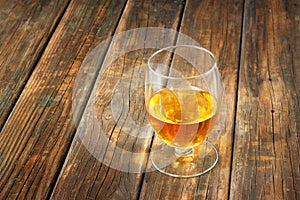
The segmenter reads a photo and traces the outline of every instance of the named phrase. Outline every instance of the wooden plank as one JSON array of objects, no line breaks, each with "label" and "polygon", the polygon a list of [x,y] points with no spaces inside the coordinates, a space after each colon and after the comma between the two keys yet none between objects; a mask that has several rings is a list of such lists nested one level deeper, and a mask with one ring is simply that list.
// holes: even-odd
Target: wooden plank
[{"label": "wooden plank", "polygon": [[[117,59],[114,63],[105,70],[102,75],[103,82],[97,85],[99,98],[96,100],[97,116],[107,137],[118,147],[130,151],[143,153],[147,156],[142,156],[136,160],[131,157],[120,156],[117,152],[116,147],[110,148],[107,144],[100,143],[102,139],[96,137],[94,141],[90,141],[90,147],[92,142],[96,142],[95,148],[99,147],[102,151],[106,151],[105,157],[111,159],[110,168],[103,162],[99,161],[91,154],[99,150],[94,148],[92,153],[86,149],[79,135],[78,131],[68,156],[68,161],[66,162],[52,196],[52,199],[70,198],[87,199],[138,199],[143,175],[145,169],[151,142],[151,138],[140,141],[135,137],[128,134],[137,133],[141,129],[135,129],[121,120],[111,117],[111,107],[112,95],[116,95],[117,91],[114,88],[119,80],[121,85],[130,84],[128,91],[130,94],[130,100],[130,105],[128,110],[124,109],[120,102],[116,102],[115,108],[120,109],[120,114],[126,118],[131,117],[138,123],[143,123],[145,119],[145,115],[143,93],[143,88],[135,91],[133,85],[138,85],[145,80],[137,76],[142,75],[142,66],[145,65],[148,58],[154,50],[143,49],[135,51],[126,54]],[[163,1],[137,1],[133,0],[128,2],[118,27],[117,33],[121,33],[122,31],[134,29],[140,27],[151,26],[176,29],[179,24],[183,7],[182,2],[169,0]],[[117,167],[121,167],[126,163],[126,159],[131,159],[133,166],[141,169],[140,173],[122,170],[112,167],[115,158],[117,161]],[[124,43],[117,43],[119,48],[128,47],[135,44],[136,40],[139,40],[139,35],[131,34]],[[163,44],[170,41],[167,35],[158,35],[156,42],[161,42]],[[108,54],[115,51],[109,49]],[[81,123],[89,123],[87,120]],[[91,130],[85,130],[86,134]],[[175,34],[173,38],[175,42]],[[72,193],[68,192],[72,189]]]},{"label": "wooden plank", "polygon": [[299,131],[300,125],[299,83],[300,77],[299,41],[300,33],[300,5],[298,1],[264,1],[246,0],[244,20],[243,41],[239,84],[237,117],[234,147],[233,168],[230,192],[230,199],[300,199],[300,141]]},{"label": "wooden plank", "polygon": [[[126,1],[86,1],[74,0],[68,7],[58,27],[50,41],[33,74],[30,78],[18,102],[1,132],[0,137],[0,199],[47,199],[52,190],[73,137],[75,127],[72,121],[71,103],[72,97],[72,88],[76,75],[81,63],[88,51],[105,38],[113,33],[118,22],[119,17],[122,12]],[[24,63],[28,56],[32,56],[32,51],[26,52],[26,56],[21,56],[19,51],[21,61]],[[26,11],[26,12],[38,14],[35,9]],[[31,41],[27,46],[20,49],[30,49]],[[62,4],[53,2],[56,7]],[[53,4],[49,7],[44,7],[51,10]],[[39,19],[39,16],[35,16],[34,20]],[[52,16],[52,14],[47,14],[47,17]],[[25,36],[30,33],[26,32]]]},{"label": "wooden plank", "polygon": [[56,26],[69,2],[69,0],[46,2],[48,1],[42,1],[32,0],[24,2],[18,1],[9,1],[1,0],[0,3],[0,78],[0,130],[3,126],[3,125],[20,94],[25,84],[33,70]]},{"label": "wooden plank", "polygon": [[[143,184],[141,199],[227,199],[230,182],[231,154],[232,135],[234,126],[236,90],[237,84],[240,44],[241,27],[242,25],[243,5],[242,1],[230,1],[232,0],[222,1],[216,0],[214,1],[187,1],[181,26],[180,31],[190,36],[199,41],[202,46],[210,50],[216,55],[226,90],[227,111],[226,115],[227,121],[224,131],[220,136],[219,140],[216,145],[219,153],[219,161],[215,168],[210,172],[199,177],[191,178],[174,178],[163,175],[158,172],[154,172],[146,174]],[[184,43],[179,37],[178,43]]]}]

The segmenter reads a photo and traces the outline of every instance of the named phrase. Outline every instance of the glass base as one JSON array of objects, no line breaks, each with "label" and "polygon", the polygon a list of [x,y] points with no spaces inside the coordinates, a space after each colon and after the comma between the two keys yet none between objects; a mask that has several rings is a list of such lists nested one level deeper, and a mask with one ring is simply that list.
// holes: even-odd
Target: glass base
[{"label": "glass base", "polygon": [[[163,145],[163,147],[158,150],[151,152],[150,156],[153,166],[159,171],[167,175],[174,177],[180,177],[182,178],[199,176],[211,170],[215,166],[218,161],[218,153],[216,149],[212,144],[205,140],[203,143],[193,148],[189,149],[176,149],[167,145]],[[183,154],[185,156],[178,156]]]}]

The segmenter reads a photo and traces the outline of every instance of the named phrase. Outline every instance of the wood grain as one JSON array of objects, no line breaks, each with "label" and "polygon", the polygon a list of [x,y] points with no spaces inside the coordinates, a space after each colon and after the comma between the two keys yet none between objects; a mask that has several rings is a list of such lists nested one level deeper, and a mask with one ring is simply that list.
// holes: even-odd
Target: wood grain
[{"label": "wood grain", "polygon": [[[93,135],[95,139],[88,142],[91,147],[93,140],[96,144],[92,152],[87,150],[83,143],[78,131],[57,184],[53,192],[52,199],[68,198],[90,199],[138,199],[143,178],[143,172],[145,169],[152,137],[144,140],[139,140],[131,134],[138,134],[139,128],[135,128],[121,120],[123,116],[125,120],[130,117],[137,123],[144,123],[145,119],[143,88],[135,90],[134,85],[138,86],[143,85],[144,79],[138,76],[143,76],[143,71],[142,67],[145,67],[146,61],[154,50],[141,49],[126,54],[120,57],[103,72],[98,87],[96,102],[97,120],[99,120],[106,136],[110,139],[109,142],[103,144],[100,139]],[[123,31],[146,26],[151,27],[151,26],[176,29],[179,24],[183,7],[182,1],[148,1],[129,1],[126,7],[116,32],[120,33]],[[113,116],[110,105],[112,100],[112,95],[117,95],[116,86],[119,80],[123,87],[128,88],[129,101],[130,105],[123,105],[120,101],[114,108],[120,109],[120,116],[115,119]],[[116,49],[120,48],[129,47],[134,44],[139,39],[139,35],[132,35],[128,36],[127,40],[122,43],[117,43]],[[117,147],[132,152],[139,152],[145,156],[137,157],[120,157],[117,151]],[[140,173],[132,173],[123,169],[115,170],[130,158],[130,164],[135,168],[141,168]],[[106,152],[104,156],[110,160],[110,167],[96,159],[92,154],[100,150]],[[157,41],[164,43],[164,40],[169,41],[168,35],[159,35]],[[115,145],[111,148],[108,146],[110,142]],[[115,51],[109,49],[108,54]],[[89,123],[89,121],[83,121],[82,123]],[[90,130],[85,130],[86,135]],[[72,189],[72,195],[68,192]]]},{"label": "wood grain", "polygon": [[[214,1],[187,1],[181,25],[180,32],[184,33],[199,41],[202,46],[210,50],[216,55],[226,91],[227,111],[226,116],[227,120],[225,128],[218,141],[217,146],[220,158],[219,162],[213,170],[206,174],[196,178],[180,179],[163,175],[158,172],[154,172],[146,174],[143,184],[141,199],[227,199],[229,195],[228,191],[230,186],[231,150],[232,138],[234,123],[235,111],[234,113],[237,85],[240,43],[243,9],[243,5],[241,1],[222,1],[216,0]],[[184,39],[179,38],[177,44],[184,44]]]},{"label": "wood grain", "polygon": [[[255,0],[214,0],[210,1],[184,0],[89,0],[85,1],[77,0],[48,1],[44,0],[12,1],[0,0],[0,176],[0,199],[234,199],[300,199],[300,112],[300,57],[300,3],[296,0],[261,1]],[[151,127],[141,128],[147,123],[143,98],[143,76],[147,59],[156,48],[146,49],[150,26],[177,30],[193,38],[216,55],[226,91],[226,126],[216,145],[219,153],[219,162],[213,170],[202,176],[194,178],[173,178],[153,170],[147,156],[153,146]],[[113,43],[116,39],[107,41],[103,47],[104,54],[91,56],[98,58],[87,60],[86,64],[97,71],[85,71],[87,83],[74,97],[75,81],[84,59],[100,43],[112,35],[141,27],[148,27],[146,36],[130,35],[121,43]],[[144,43],[144,48],[125,53],[105,68],[101,65],[118,49],[129,48],[140,39]],[[152,44],[183,44],[187,42],[185,37],[163,34],[154,39]],[[79,126],[93,124],[95,119],[101,125],[104,135],[88,135],[89,131],[99,131],[99,126]],[[90,112],[88,98],[91,93],[94,98],[91,115],[81,115],[85,112]],[[79,110],[72,110],[74,98],[83,105]],[[150,136],[143,139],[136,137],[144,134]],[[105,143],[101,142],[103,138],[110,139]],[[137,127],[130,124],[130,120],[136,123]],[[142,156],[137,157],[133,154],[139,152]],[[124,150],[120,155],[118,148]],[[102,76],[98,80],[98,71]]]},{"label": "wood grain", "polygon": [[18,1],[13,2],[2,0],[0,2],[0,81],[0,131],[5,122],[33,70],[50,38],[52,37],[52,34],[64,11],[70,0],[56,1],[42,1],[32,0],[24,2]]},{"label": "wood grain", "polygon": [[233,168],[230,192],[230,199],[300,199],[300,159],[299,127],[300,123],[299,106],[299,62],[300,10],[300,4],[296,1],[262,1],[246,0],[245,9],[243,35],[238,96],[237,116],[234,146]]},{"label": "wood grain", "polygon": [[[44,53],[25,87],[21,96],[18,102],[1,132],[0,137],[0,156],[1,160],[0,169],[0,198],[19,199],[46,199],[52,190],[69,146],[72,140],[75,127],[72,121],[71,105],[72,93],[72,87],[77,72],[83,59],[90,48],[113,33],[118,22],[118,17],[122,13],[125,2],[99,1],[87,1],[85,2],[73,0],[68,7],[59,25],[53,35]],[[24,62],[35,51],[29,51],[28,54],[20,54],[20,60]],[[29,9],[26,12],[38,14],[35,9],[39,10],[41,7]],[[31,41],[19,50],[29,49],[33,42]],[[43,12],[42,18],[53,16]],[[47,25],[48,29],[53,25],[51,20],[56,18],[49,18],[51,24]],[[56,7],[62,4],[53,2]],[[30,33],[25,31],[26,33],[23,37]]]}]

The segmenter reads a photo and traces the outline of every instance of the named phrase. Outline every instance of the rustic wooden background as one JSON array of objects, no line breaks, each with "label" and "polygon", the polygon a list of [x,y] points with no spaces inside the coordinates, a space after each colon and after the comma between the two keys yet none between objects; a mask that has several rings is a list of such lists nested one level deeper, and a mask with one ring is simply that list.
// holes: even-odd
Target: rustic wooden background
[{"label": "rustic wooden background", "polygon": [[[39,0],[17,1],[0,0],[0,199],[193,199],[300,199],[300,20],[300,3],[296,0],[210,0],[106,0]],[[72,91],[76,76],[86,55],[102,41],[115,34],[139,27],[158,27],[172,29],[185,34],[200,42],[202,46],[215,53],[226,90],[227,112],[226,117],[228,122],[216,145],[219,152],[220,159],[216,167],[210,172],[200,177],[185,179],[171,178],[158,172],[138,173],[126,173],[107,167],[92,156],[81,143],[72,118]],[[125,55],[122,61],[113,65],[116,73],[107,80],[108,83],[121,77],[125,67],[145,62],[151,51],[144,51],[136,55],[135,60]],[[118,135],[120,130],[112,130],[110,135]],[[142,151],[149,151],[148,145]],[[104,93],[112,92],[107,88]],[[130,145],[124,141],[123,146]],[[146,167],[144,162],[140,167]]]}]

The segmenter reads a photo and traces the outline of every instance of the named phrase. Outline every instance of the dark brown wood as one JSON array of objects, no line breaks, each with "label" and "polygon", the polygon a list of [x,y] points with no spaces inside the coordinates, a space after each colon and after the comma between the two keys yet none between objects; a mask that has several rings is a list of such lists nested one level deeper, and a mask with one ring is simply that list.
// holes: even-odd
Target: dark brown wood
[{"label": "dark brown wood", "polygon": [[300,119],[299,90],[300,70],[299,66],[300,8],[299,1],[262,1],[246,0],[245,7],[244,23],[238,95],[237,116],[234,146],[233,167],[230,192],[230,199],[300,199],[300,156],[299,152],[300,146],[299,137]]},{"label": "dark brown wood", "polygon": [[[0,134],[0,198],[19,199],[43,199],[47,198],[54,185],[69,146],[72,140],[75,128],[73,123],[71,110],[72,88],[76,74],[84,57],[91,48],[114,32],[118,19],[122,13],[125,1],[74,1],[70,4],[33,73],[15,107]],[[16,37],[22,33],[22,38],[16,41],[23,41],[27,36],[33,38],[31,34],[35,28],[42,29],[43,24],[51,22],[46,27],[46,32],[50,30],[53,20],[57,19],[58,11],[53,13],[52,9],[61,10],[63,4],[59,1],[50,3],[49,6],[36,4],[33,8],[18,4],[15,11],[9,15],[19,14],[18,9],[22,11],[25,16],[30,12],[28,19],[35,21],[39,19],[47,20],[41,24],[33,22],[31,32],[25,30],[28,25],[19,21],[21,29],[16,31],[17,35],[10,35]],[[17,49],[18,54],[11,54],[9,58],[14,60],[4,61],[12,65],[28,65],[28,58],[37,56],[38,51],[32,51],[31,48],[43,48],[31,38]],[[23,72],[19,71],[13,76],[21,82],[26,79],[20,78]],[[42,32],[37,32],[36,37],[41,37],[41,42],[46,42]],[[12,39],[4,37],[6,45]],[[36,62],[33,57],[29,63]],[[49,12],[40,12],[46,8]]]},{"label": "dark brown wood", "polygon": [[[209,0],[205,1],[191,0],[102,0],[20,1],[0,0],[0,179],[0,199],[233,199],[300,199],[300,112],[300,57],[300,3],[296,0]],[[126,53],[107,66],[102,66],[102,61],[114,53],[114,48],[120,49],[129,48],[138,40],[146,42],[151,32],[149,27],[145,35],[130,35],[120,43],[108,42],[102,46],[104,54],[99,55],[92,49],[109,37],[127,30],[152,26],[177,30],[193,38],[216,55],[226,91],[226,126],[216,145],[219,153],[219,161],[215,168],[207,174],[194,178],[172,178],[152,169],[148,156],[151,148],[155,147],[150,136],[144,140],[134,135],[151,134],[151,128],[140,128],[146,124],[143,90],[144,71],[147,59],[155,49],[141,49]],[[186,44],[186,38],[170,34],[158,35],[153,44]],[[90,67],[83,78],[87,81],[77,92],[73,92],[84,58],[93,55],[84,63]],[[88,125],[93,124],[93,116],[100,123],[103,135],[87,135],[89,129],[97,132],[98,126],[76,127],[74,123]],[[91,112],[82,116],[88,98],[94,86],[97,90],[91,95],[96,98]],[[142,153],[139,157],[118,152],[118,148],[134,153]],[[76,101],[82,102],[82,107],[74,111],[71,104]],[[133,120],[138,126],[132,126],[126,119]],[[98,73],[102,68],[100,81],[96,83]],[[105,160],[98,160],[104,151]],[[132,173],[133,168],[140,172]],[[103,138],[110,140],[102,143]]]},{"label": "dark brown wood", "polygon": [[[234,113],[236,95],[239,59],[240,40],[243,10],[243,3],[240,1],[222,1],[217,0],[213,1],[187,1],[181,26],[180,31],[194,38],[204,47],[210,50],[216,55],[226,90],[226,95],[227,109],[226,116],[227,120],[225,128],[220,136],[219,140],[216,145],[219,152],[219,161],[215,168],[210,172],[197,178],[179,179],[163,175],[158,172],[154,172],[146,174],[143,184],[141,199],[227,199],[229,195],[228,190],[230,186],[231,151],[232,136],[234,124],[235,111]],[[185,41],[179,38],[178,44],[184,44]]]},{"label": "dark brown wood", "polygon": [[[98,98],[96,98],[96,106],[97,116],[105,133],[116,146],[129,151],[145,153],[145,156],[141,156],[137,161],[132,158],[132,162],[141,168],[141,172],[145,171],[150,146],[151,142],[151,138],[141,141],[129,135],[127,131],[135,132],[140,130],[136,129],[113,118],[110,109],[111,97],[116,91],[114,88],[119,80],[124,84],[130,84],[130,105],[129,110],[123,109],[121,104],[116,106],[121,110],[123,116],[129,116],[136,120],[137,123],[143,123],[145,116],[143,89],[135,91],[133,85],[139,82],[144,82],[144,78],[134,76],[130,76],[130,82],[126,81],[126,74],[131,70],[138,75],[143,76],[142,67],[146,65],[147,60],[154,50],[148,50],[142,49],[126,54],[119,58],[110,66],[104,71],[102,77],[103,81],[98,86]],[[132,173],[114,169],[114,167],[108,167],[96,159],[85,148],[78,135],[76,135],[63,170],[60,176],[52,196],[53,199],[69,198],[89,199],[138,199],[143,177],[143,173]],[[165,1],[137,1],[133,0],[128,2],[116,32],[120,33],[123,31],[146,26],[150,27],[152,26],[176,30],[181,18],[181,12],[184,5],[182,2],[169,0]],[[130,35],[127,40],[117,44],[120,48],[129,47],[141,36],[135,35]],[[112,159],[119,159],[118,162],[122,165],[122,157],[119,157],[115,146],[112,151],[105,147],[110,144],[103,144],[106,145],[102,150],[107,152],[104,156],[111,157],[107,154],[113,154]],[[169,41],[168,35],[159,35],[158,41],[164,44],[164,40]],[[172,35],[174,42],[176,35]],[[108,54],[113,51],[109,49]],[[92,170],[85,170],[88,168]]]},{"label": "dark brown wood", "polygon": [[46,45],[62,15],[64,14],[64,10],[68,4],[70,0],[44,1],[30,0],[25,2],[19,1],[11,1],[1,0],[0,5],[0,75],[0,130],[3,126],[3,125],[20,94],[29,77],[41,55]]}]

